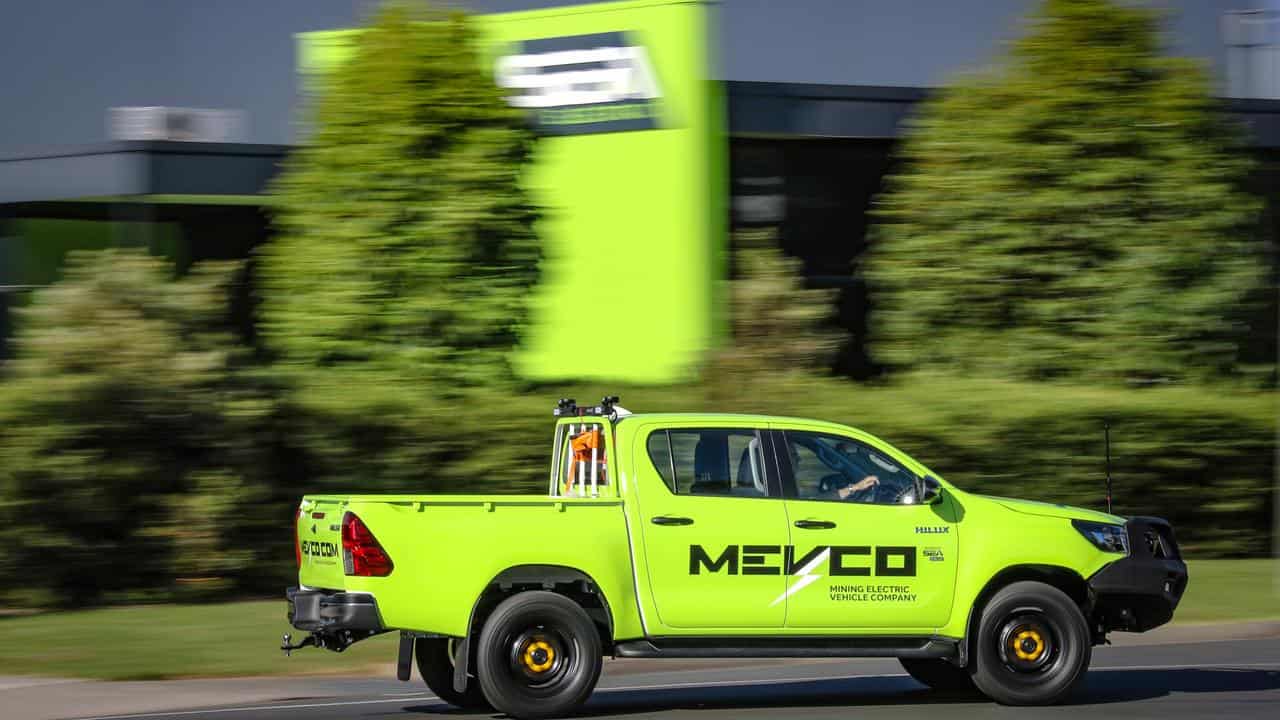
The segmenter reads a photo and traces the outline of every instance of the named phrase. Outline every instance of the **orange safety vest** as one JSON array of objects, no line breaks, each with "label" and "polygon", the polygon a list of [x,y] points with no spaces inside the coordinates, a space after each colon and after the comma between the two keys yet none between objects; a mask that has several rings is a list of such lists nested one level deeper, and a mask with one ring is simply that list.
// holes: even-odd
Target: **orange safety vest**
[{"label": "orange safety vest", "polygon": [[[591,450],[603,451],[600,427],[596,426],[591,429],[572,437],[570,443],[572,454],[571,462],[563,495],[569,495],[573,489],[577,469],[580,463],[589,463],[591,459]],[[585,482],[585,478],[576,478],[577,481]]]}]

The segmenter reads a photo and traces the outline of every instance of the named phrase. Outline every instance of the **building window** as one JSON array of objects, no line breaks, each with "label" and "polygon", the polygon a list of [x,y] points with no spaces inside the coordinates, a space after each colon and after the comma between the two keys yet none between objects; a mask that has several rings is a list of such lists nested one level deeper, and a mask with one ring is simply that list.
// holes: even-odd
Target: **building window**
[{"label": "building window", "polygon": [[1226,97],[1235,98],[1278,99],[1280,95],[1280,13],[1273,10],[1246,10],[1225,12],[1221,21],[1221,32],[1226,51]]}]

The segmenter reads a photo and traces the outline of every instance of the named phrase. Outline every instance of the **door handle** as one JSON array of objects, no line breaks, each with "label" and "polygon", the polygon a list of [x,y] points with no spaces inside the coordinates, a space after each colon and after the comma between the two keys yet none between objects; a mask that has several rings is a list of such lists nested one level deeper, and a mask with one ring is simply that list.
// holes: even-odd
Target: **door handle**
[{"label": "door handle", "polygon": [[836,523],[831,521],[817,520],[798,520],[794,522],[795,527],[805,529],[833,529],[836,527]]},{"label": "door handle", "polygon": [[672,526],[693,525],[693,518],[673,516],[656,516],[651,519],[652,524],[667,526]]}]

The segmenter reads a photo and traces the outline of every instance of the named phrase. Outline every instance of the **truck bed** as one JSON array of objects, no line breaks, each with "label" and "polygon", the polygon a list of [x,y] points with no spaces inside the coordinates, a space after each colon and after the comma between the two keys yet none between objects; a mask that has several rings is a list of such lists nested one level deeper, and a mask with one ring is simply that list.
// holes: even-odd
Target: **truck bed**
[{"label": "truck bed", "polygon": [[[471,606],[482,592],[502,571],[525,564],[577,567],[592,577],[619,619],[638,617],[623,500],[616,498],[554,498],[524,495],[309,495],[301,502],[296,529],[301,558],[299,579],[303,587],[373,594],[385,628],[464,636]],[[357,577],[344,575],[341,532],[342,517],[349,512],[359,516],[390,557],[395,566],[387,577]],[[641,628],[615,628],[615,638],[641,636]]]}]

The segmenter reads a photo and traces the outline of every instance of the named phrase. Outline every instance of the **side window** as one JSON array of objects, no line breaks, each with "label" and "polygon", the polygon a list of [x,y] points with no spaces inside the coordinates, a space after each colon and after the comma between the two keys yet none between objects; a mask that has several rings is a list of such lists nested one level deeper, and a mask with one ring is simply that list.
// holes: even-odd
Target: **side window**
[{"label": "side window", "polygon": [[682,495],[725,495],[747,497],[766,497],[768,493],[767,475],[762,440],[758,432],[751,429],[680,429],[653,432],[647,442],[649,456],[659,474],[674,493]]},{"label": "side window", "polygon": [[786,456],[795,484],[797,498],[881,504],[914,504],[917,476],[882,452],[864,443],[838,436],[809,432],[785,431]]},{"label": "side window", "polygon": [[672,492],[676,492],[676,483],[670,441],[667,431],[663,430],[651,432],[647,441],[647,448],[649,456],[655,468],[667,486]]}]

